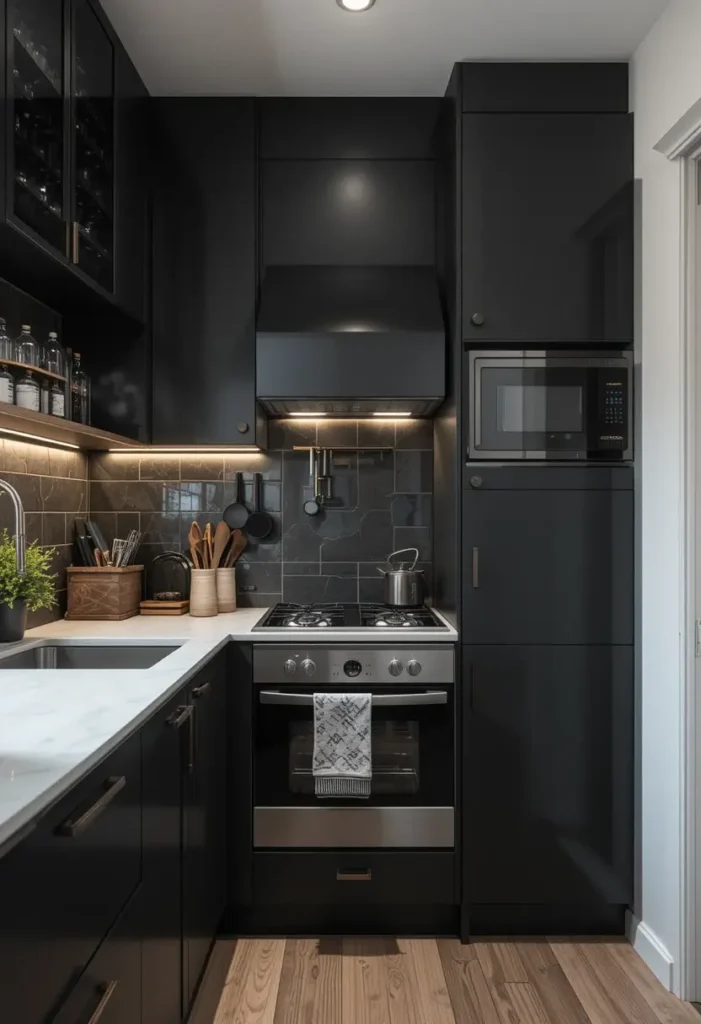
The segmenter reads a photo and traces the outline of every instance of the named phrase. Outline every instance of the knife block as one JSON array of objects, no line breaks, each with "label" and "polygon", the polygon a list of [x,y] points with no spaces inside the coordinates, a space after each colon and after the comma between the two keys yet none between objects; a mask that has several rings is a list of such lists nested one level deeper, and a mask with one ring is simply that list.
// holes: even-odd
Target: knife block
[{"label": "knife block", "polygon": [[107,620],[114,621],[123,620],[139,614],[142,589],[143,564],[121,568],[105,567],[67,567],[68,586],[66,620]]}]

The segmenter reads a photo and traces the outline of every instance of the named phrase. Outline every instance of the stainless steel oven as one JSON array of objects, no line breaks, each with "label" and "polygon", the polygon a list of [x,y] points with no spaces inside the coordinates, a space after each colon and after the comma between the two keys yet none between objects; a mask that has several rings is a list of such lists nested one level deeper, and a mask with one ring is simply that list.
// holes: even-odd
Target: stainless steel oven
[{"label": "stainless steel oven", "polygon": [[565,351],[470,351],[468,366],[469,421],[468,458],[503,460],[628,460],[632,458],[632,353]]},{"label": "stainless steel oven", "polygon": [[[294,647],[263,645],[254,647],[254,846],[258,848],[452,848],[454,844],[455,742],[454,651],[449,645],[379,647],[368,644],[349,648],[315,645]],[[313,692],[370,692],[372,696],[372,782],[370,798],[355,801],[316,798],[312,770],[313,738]]]}]

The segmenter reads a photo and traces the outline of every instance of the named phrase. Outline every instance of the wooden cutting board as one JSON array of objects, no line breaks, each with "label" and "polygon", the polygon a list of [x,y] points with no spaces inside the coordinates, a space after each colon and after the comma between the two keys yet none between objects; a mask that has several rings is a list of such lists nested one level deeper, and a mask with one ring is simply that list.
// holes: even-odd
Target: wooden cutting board
[{"label": "wooden cutting board", "polygon": [[140,602],[140,613],[143,615],[162,615],[177,616],[189,613],[190,604],[189,600],[175,601],[166,601],[146,600]]}]

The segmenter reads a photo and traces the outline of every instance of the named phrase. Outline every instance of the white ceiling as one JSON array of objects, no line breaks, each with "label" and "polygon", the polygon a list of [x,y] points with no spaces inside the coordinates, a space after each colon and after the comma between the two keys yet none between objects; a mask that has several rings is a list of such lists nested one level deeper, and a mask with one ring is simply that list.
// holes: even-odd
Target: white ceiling
[{"label": "white ceiling", "polygon": [[564,60],[627,59],[667,5],[667,0],[378,0],[371,10],[362,14],[343,13],[334,0],[103,0],[103,4],[149,89],[154,94],[342,95],[442,95],[453,64],[460,59]]}]

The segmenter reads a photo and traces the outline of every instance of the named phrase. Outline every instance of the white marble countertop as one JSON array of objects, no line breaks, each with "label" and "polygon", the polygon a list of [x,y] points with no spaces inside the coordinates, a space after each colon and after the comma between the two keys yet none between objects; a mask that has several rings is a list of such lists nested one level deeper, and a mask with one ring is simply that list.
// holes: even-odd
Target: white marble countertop
[{"label": "white marble countertop", "polygon": [[205,663],[230,640],[251,642],[324,643],[380,642],[385,643],[456,643],[459,635],[446,621],[447,629],[417,631],[383,630],[380,636],[363,632],[324,629],[251,632],[268,609],[246,609],[210,618],[138,616],[120,622],[58,621],[27,632],[26,640],[47,638],[74,639],[90,644],[105,642],[118,644],[181,645],[150,669],[110,670],[33,669],[1,670],[0,675],[0,857],[16,835],[158,710]]}]

